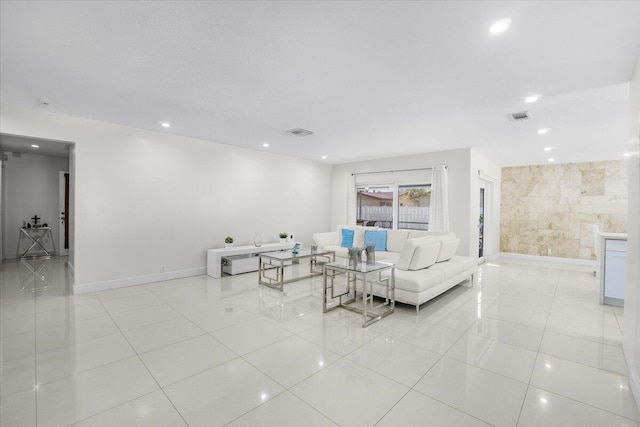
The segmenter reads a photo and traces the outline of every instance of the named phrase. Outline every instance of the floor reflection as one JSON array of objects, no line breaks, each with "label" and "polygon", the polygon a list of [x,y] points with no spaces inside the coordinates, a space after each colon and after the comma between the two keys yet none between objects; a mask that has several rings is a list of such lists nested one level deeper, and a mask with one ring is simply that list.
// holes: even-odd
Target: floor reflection
[{"label": "floor reflection", "polygon": [[50,257],[26,257],[20,259],[19,270],[19,274],[21,286],[21,292],[24,294],[31,294],[40,295],[48,290],[51,284],[48,278],[52,277],[52,266]]}]

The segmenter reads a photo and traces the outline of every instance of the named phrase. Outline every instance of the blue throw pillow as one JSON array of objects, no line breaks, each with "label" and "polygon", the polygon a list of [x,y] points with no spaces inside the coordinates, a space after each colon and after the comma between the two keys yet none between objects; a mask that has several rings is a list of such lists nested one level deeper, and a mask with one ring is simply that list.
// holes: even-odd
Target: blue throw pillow
[{"label": "blue throw pillow", "polygon": [[387,251],[387,234],[386,230],[365,230],[365,245],[370,244],[375,244],[375,251]]},{"label": "blue throw pillow", "polygon": [[353,229],[349,229],[343,228],[342,231],[342,236],[341,247],[350,248],[353,246],[354,235],[354,231]]}]

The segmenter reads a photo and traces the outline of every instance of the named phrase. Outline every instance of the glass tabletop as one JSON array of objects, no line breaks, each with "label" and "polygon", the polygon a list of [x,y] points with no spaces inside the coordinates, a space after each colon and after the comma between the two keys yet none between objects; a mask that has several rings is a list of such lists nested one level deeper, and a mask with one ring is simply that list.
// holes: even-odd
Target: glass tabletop
[{"label": "glass tabletop", "polygon": [[309,249],[299,249],[297,255],[293,255],[292,250],[261,253],[260,256],[267,257],[274,259],[283,260],[290,260],[298,258],[303,258],[313,256],[318,256],[327,255],[332,253],[335,251],[322,250],[318,250],[313,252]]},{"label": "glass tabletop", "polygon": [[386,269],[394,267],[394,264],[390,263],[381,262],[377,262],[374,264],[368,264],[365,262],[358,263],[354,266],[349,264],[347,260],[343,260],[345,261],[340,261],[326,264],[325,266],[330,268],[339,269],[345,271],[349,271],[367,273]]}]

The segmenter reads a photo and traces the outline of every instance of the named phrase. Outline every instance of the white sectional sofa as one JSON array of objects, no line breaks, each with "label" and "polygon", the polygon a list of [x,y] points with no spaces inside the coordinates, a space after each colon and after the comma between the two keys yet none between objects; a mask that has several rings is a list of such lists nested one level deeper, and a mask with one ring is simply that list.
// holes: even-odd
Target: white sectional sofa
[{"label": "white sectional sofa", "polygon": [[[369,236],[376,236],[376,261],[395,263],[395,301],[416,306],[416,315],[421,305],[453,287],[469,279],[468,285],[472,286],[474,274],[478,271],[477,258],[455,255],[460,239],[453,233],[448,233],[412,230],[383,230],[386,234],[386,246],[380,243],[381,229],[374,227],[350,226],[338,226],[337,231],[313,234],[313,239],[320,249],[334,250],[337,258],[348,258],[348,245],[363,248],[366,240],[370,242]],[[374,286],[374,293],[384,297],[385,289],[381,286]],[[353,242],[348,236],[353,235]]]}]

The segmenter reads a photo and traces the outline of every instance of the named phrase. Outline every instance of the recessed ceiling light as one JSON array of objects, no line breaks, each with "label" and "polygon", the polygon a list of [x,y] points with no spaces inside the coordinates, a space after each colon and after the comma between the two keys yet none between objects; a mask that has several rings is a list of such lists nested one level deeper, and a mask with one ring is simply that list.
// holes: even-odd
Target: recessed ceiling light
[{"label": "recessed ceiling light", "polygon": [[503,33],[508,30],[512,21],[510,18],[503,18],[495,22],[490,26],[489,31],[490,33],[495,35]]},{"label": "recessed ceiling light", "polygon": [[546,152],[552,151],[553,149],[553,147],[545,147],[544,150]]},{"label": "recessed ceiling light", "polygon": [[548,133],[551,129],[547,128],[542,128],[542,129],[537,130],[538,134],[543,135]]},{"label": "recessed ceiling light", "polygon": [[533,103],[539,100],[542,95],[538,94],[534,94],[536,95],[531,95],[526,97],[525,100],[526,103]]},{"label": "recessed ceiling light", "polygon": [[33,148],[39,148],[39,145],[33,144],[30,146]]},{"label": "recessed ceiling light", "polygon": [[321,158],[322,159],[327,159],[327,156],[326,155],[322,155]]},{"label": "recessed ceiling light", "polygon": [[167,122],[162,122],[160,123],[162,127],[167,128],[171,127],[171,124]]},{"label": "recessed ceiling light", "polygon": [[548,162],[555,162],[555,159],[554,158],[550,158],[549,157]]},{"label": "recessed ceiling light", "polygon": [[269,143],[264,143],[263,142],[262,147],[267,148],[270,146]]}]

